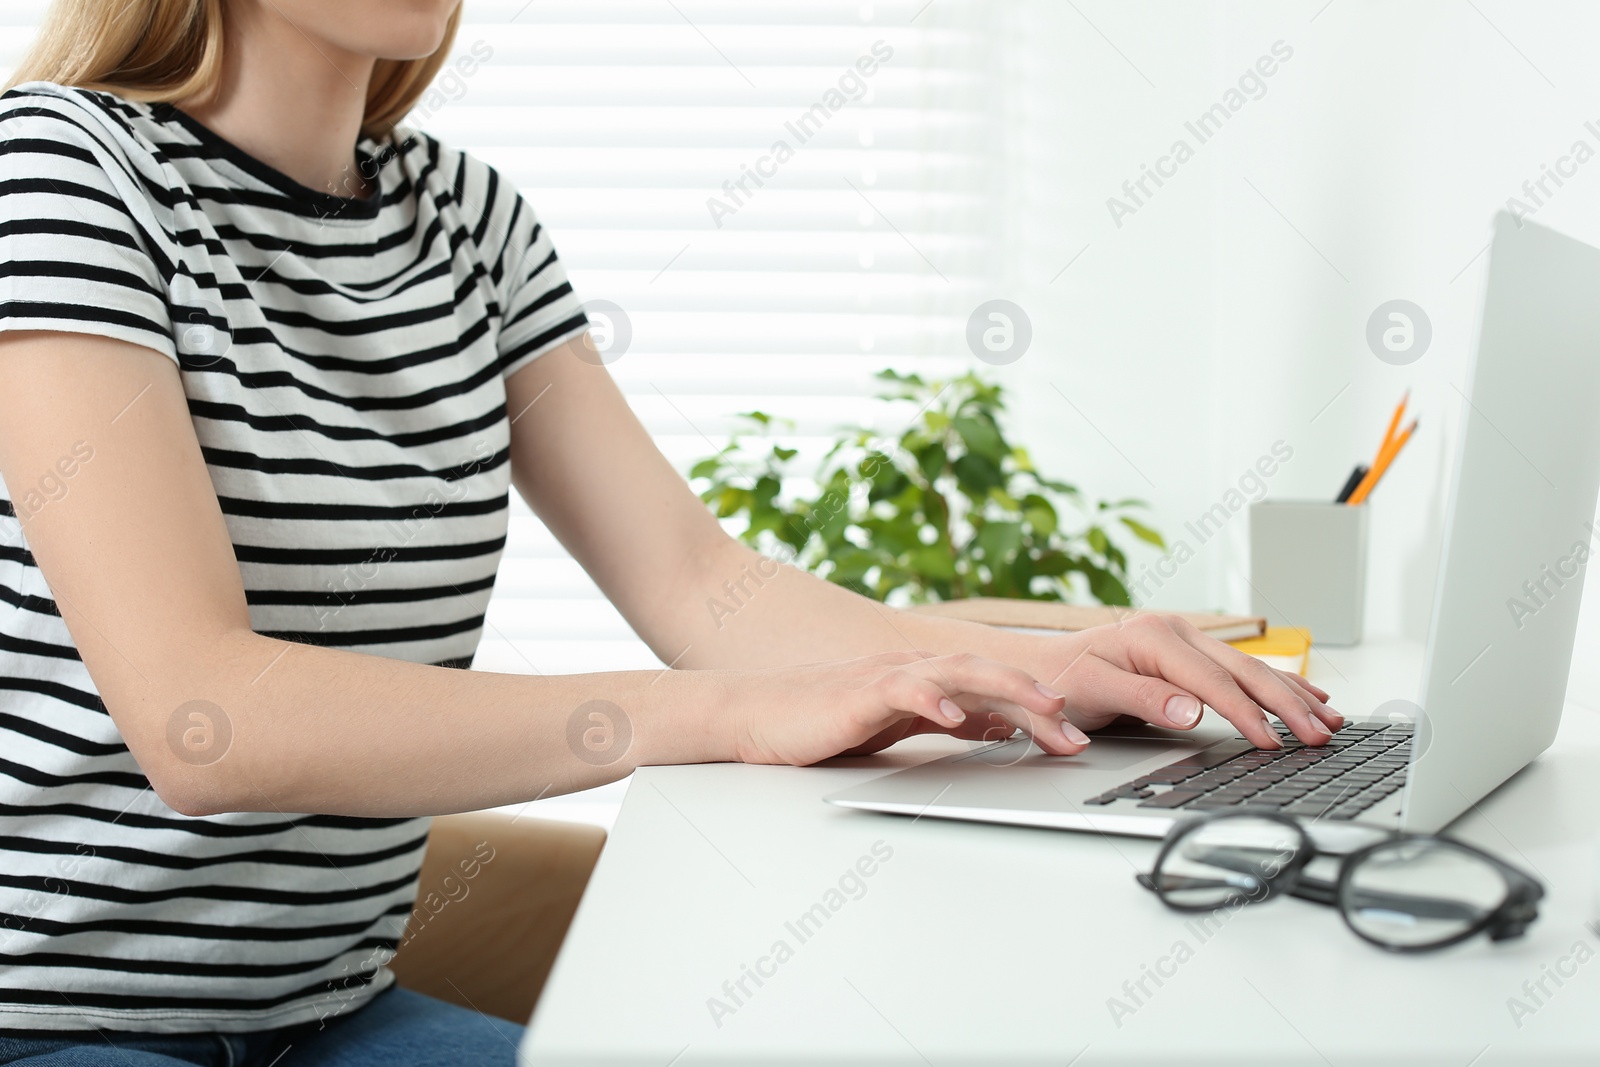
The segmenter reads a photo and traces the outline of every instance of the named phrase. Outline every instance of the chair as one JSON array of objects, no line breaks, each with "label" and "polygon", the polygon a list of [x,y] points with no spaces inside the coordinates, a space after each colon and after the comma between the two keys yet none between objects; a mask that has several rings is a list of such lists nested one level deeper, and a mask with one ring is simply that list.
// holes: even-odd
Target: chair
[{"label": "chair", "polygon": [[433,822],[419,880],[418,896],[404,940],[390,965],[402,987],[521,1024],[528,1022],[605,840],[605,832],[597,827],[483,811],[440,817]]}]

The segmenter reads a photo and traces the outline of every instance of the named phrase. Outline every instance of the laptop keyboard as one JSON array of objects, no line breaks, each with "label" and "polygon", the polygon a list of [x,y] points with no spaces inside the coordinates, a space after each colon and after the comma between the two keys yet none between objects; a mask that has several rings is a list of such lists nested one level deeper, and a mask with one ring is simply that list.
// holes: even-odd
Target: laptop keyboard
[{"label": "laptop keyboard", "polygon": [[1413,724],[1365,723],[1346,725],[1323,746],[1308,746],[1294,737],[1283,723],[1273,723],[1284,746],[1281,750],[1261,750],[1243,739],[1224,743],[1179,760],[1083,802],[1090,805],[1105,805],[1121,799],[1138,799],[1142,808],[1208,811],[1238,806],[1274,810],[1289,816],[1341,820],[1353,819],[1403,787],[1411,752]]}]

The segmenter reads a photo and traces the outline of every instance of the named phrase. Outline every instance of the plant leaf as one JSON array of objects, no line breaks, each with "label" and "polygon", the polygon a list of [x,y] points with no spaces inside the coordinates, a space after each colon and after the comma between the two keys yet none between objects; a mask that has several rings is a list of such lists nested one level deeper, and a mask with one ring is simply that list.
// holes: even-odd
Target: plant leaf
[{"label": "plant leaf", "polygon": [[1121,581],[1108,571],[1092,564],[1085,564],[1082,570],[1088,580],[1091,593],[1104,604],[1122,606],[1131,606],[1131,599],[1127,590]]},{"label": "plant leaf", "polygon": [[990,564],[991,568],[997,568],[1007,563],[1020,547],[1022,542],[1022,531],[1021,524],[1017,522],[987,522],[978,531],[975,540],[983,555],[984,560]]},{"label": "plant leaf", "polygon": [[1164,539],[1160,533],[1140,522],[1129,517],[1121,516],[1119,521],[1130,530],[1141,540],[1162,549],[1166,547]]},{"label": "plant leaf", "polygon": [[955,460],[953,467],[959,486],[966,495],[975,501],[981,501],[986,498],[990,489],[998,487],[1002,484],[1002,475],[997,465],[973,452],[969,452]]},{"label": "plant leaf", "polygon": [[970,452],[989,460],[998,466],[1009,450],[990,416],[961,415],[952,420],[952,426]]}]

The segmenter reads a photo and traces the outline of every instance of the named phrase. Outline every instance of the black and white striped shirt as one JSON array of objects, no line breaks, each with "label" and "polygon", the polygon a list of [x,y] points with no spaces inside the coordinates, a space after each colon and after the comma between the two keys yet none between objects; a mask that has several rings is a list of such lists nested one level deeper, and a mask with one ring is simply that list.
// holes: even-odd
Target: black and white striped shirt
[{"label": "black and white striped shirt", "polygon": [[[417,662],[468,666],[477,644],[507,530],[509,470],[504,378],[584,329],[585,318],[547,236],[520,195],[489,167],[417,133],[361,142],[357,156],[377,191],[363,200],[310,190],[244,153],[171,106],[135,104],[115,96],[34,82],[0,96],[0,328],[94,334],[141,344],[175,360],[247,592],[252,628],[263,634]],[[18,514],[49,506],[104,443],[87,439],[35,485],[0,487],[0,1029],[254,1030],[316,1019],[359,1005],[393,980],[379,962],[401,938],[413,901],[428,821],[270,813],[188,818],[171,811],[154,793],[107,715],[23,536]]]}]

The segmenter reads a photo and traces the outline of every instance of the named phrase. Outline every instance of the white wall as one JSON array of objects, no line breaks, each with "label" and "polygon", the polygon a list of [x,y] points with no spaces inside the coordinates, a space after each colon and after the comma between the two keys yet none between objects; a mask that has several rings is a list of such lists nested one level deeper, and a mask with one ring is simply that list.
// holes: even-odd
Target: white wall
[{"label": "white wall", "polygon": [[[1358,0],[1194,4],[1024,0],[1017,5],[1014,137],[1022,147],[1009,199],[1021,220],[1013,284],[1035,320],[1035,350],[1007,371],[1025,392],[1017,433],[1045,460],[1104,493],[1145,495],[1169,536],[1217,499],[1278,439],[1295,449],[1269,486],[1274,497],[1331,498],[1352,465],[1374,449],[1392,405],[1407,387],[1424,427],[1372,500],[1368,632],[1425,635],[1442,524],[1443,492],[1475,320],[1490,215],[1581,138],[1600,150],[1600,137],[1583,126],[1600,115],[1600,75],[1583,49],[1600,37],[1600,9],[1593,4]],[[1280,39],[1294,54],[1147,204],[1115,226],[1105,200],[1187,133],[1182,124],[1206,109]],[[1150,599],[1169,607],[1248,608],[1246,516],[1241,514],[1186,565]],[[1364,325],[1375,306],[1394,297],[1413,300],[1429,314],[1435,332],[1429,352],[1409,367],[1385,365],[1365,346]],[[1533,217],[1600,244],[1600,158],[1587,163]],[[1590,589],[1574,672],[1573,697],[1600,703],[1600,590]],[[1047,280],[1086,243],[1089,251],[1052,285]],[[1055,393],[1065,392],[1099,432]]]}]

